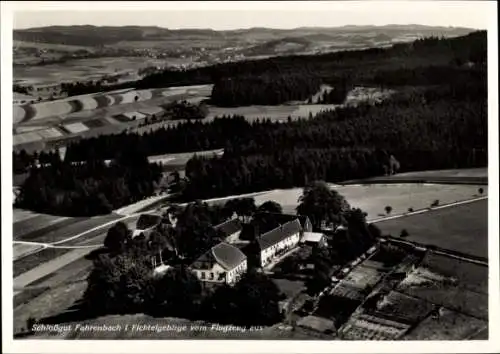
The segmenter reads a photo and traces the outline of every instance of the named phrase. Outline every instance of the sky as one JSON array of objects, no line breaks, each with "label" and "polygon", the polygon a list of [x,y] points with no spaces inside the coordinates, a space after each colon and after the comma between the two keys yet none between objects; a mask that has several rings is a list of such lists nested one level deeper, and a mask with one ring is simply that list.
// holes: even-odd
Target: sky
[{"label": "sky", "polygon": [[81,25],[114,26],[134,25],[163,27],[172,29],[185,28],[206,28],[221,30],[256,27],[280,28],[285,29],[301,27],[336,27],[348,25],[420,24],[425,25],[464,27],[479,29],[486,29],[492,13],[492,1],[418,1],[414,0],[374,1],[362,1],[252,2],[87,2],[12,2],[13,10],[13,27],[17,29],[58,25]]}]

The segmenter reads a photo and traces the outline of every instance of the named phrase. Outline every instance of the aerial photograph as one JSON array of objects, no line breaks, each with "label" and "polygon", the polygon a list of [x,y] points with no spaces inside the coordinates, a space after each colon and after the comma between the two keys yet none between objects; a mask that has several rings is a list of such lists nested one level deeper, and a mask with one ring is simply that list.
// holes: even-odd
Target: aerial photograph
[{"label": "aerial photograph", "polygon": [[13,320],[13,340],[130,339],[337,341],[486,341],[490,340],[488,254],[488,22],[473,13],[477,3],[438,2],[429,10],[379,14],[370,7],[348,7],[335,13],[298,11],[191,11],[159,10],[151,12],[79,10],[24,10],[13,13],[12,48],[12,195],[12,260],[3,258],[1,263],[12,262]]}]

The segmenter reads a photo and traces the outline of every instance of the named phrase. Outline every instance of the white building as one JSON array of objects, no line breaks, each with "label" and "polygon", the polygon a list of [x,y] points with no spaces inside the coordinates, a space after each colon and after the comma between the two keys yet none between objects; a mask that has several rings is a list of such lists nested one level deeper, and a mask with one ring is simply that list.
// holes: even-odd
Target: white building
[{"label": "white building", "polygon": [[323,233],[311,232],[304,232],[302,237],[301,239],[301,243],[312,246],[316,246],[323,247],[327,246],[327,242],[326,237]]},{"label": "white building", "polygon": [[267,265],[272,261],[286,252],[297,246],[301,238],[302,228],[301,224],[298,218],[287,222],[261,235],[257,240],[260,247],[260,256],[261,266],[263,267]]},{"label": "white building", "polygon": [[225,283],[231,285],[236,283],[239,279],[247,270],[247,257],[236,247],[226,243],[222,242],[213,247],[196,260],[190,267],[193,272],[202,283],[221,284]]}]

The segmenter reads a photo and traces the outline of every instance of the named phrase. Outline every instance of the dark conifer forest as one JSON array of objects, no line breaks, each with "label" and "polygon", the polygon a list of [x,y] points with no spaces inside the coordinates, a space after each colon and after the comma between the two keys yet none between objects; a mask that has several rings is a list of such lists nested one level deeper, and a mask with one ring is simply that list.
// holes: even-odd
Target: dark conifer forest
[{"label": "dark conifer forest", "polygon": [[[339,87],[345,92],[348,87],[364,85],[393,89],[397,93],[381,103],[343,107],[294,121],[272,122],[265,117],[250,123],[240,116],[221,117],[207,123],[201,120],[183,123],[142,135],[124,133],[80,140],[68,146],[65,162],[46,168],[34,168],[22,189],[21,206],[40,211],[68,210],[72,202],[48,201],[58,195],[57,190],[66,190],[74,198],[87,195],[97,198],[101,193],[112,206],[131,201],[152,192],[152,185],[157,175],[157,168],[143,163],[141,170],[125,163],[107,168],[95,162],[86,166],[69,167],[68,161],[118,160],[124,153],[124,147],[133,148],[145,156],[221,148],[225,148],[223,157],[190,159],[186,167],[185,199],[196,199],[278,188],[302,186],[315,179],[331,182],[381,175],[392,172],[391,161],[398,160],[399,172],[487,166],[487,105],[486,32],[476,32],[467,36],[450,39],[422,39],[410,44],[400,44],[388,49],[373,49],[304,57],[282,57],[256,61],[224,64],[182,72],[154,74],[140,82],[145,87],[159,87],[205,83],[216,83],[211,101],[220,105],[275,104],[290,100],[307,99],[323,83]],[[19,172],[30,170],[34,157],[21,152],[14,155],[14,170]],[[115,185],[121,180],[131,192],[125,198]],[[326,102],[342,101],[342,97],[337,97],[325,95]],[[87,193],[80,183],[92,185],[94,189]],[[70,178],[58,178],[64,170]],[[112,184],[102,182],[111,176]]]}]

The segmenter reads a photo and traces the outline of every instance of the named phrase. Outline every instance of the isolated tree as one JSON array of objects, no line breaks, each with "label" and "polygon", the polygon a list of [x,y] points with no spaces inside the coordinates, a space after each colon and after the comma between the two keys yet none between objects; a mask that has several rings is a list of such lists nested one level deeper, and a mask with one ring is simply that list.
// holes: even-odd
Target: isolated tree
[{"label": "isolated tree", "polygon": [[408,207],[408,212],[413,212],[414,210],[411,206],[409,209]]},{"label": "isolated tree", "polygon": [[405,229],[404,228],[401,232],[400,237],[405,238],[409,236],[409,234],[407,230]]},{"label": "isolated tree", "polygon": [[484,189],[482,187],[478,189],[479,194],[482,195],[484,193]]},{"label": "isolated tree", "polygon": [[390,214],[392,210],[392,207],[390,206],[386,206],[385,209],[386,214]]},{"label": "isolated tree", "polygon": [[274,201],[266,201],[257,208],[257,211],[260,212],[265,212],[282,214],[283,212],[282,206],[278,203]]},{"label": "isolated tree", "polygon": [[127,244],[131,238],[131,232],[128,228],[126,224],[120,221],[114,225],[108,230],[107,235],[104,241],[104,245],[111,253],[115,254],[122,253],[126,248]]},{"label": "isolated tree", "polygon": [[313,228],[317,229],[321,227],[322,222],[336,226],[341,223],[341,216],[344,211],[348,209],[348,205],[345,199],[337,191],[330,189],[326,183],[321,181],[317,181],[308,185],[303,189],[303,193],[298,200],[299,204],[296,210],[298,214],[308,216],[311,221]]},{"label": "isolated tree", "polygon": [[431,207],[437,207],[439,205],[440,201],[437,199],[433,201],[431,205]]}]

